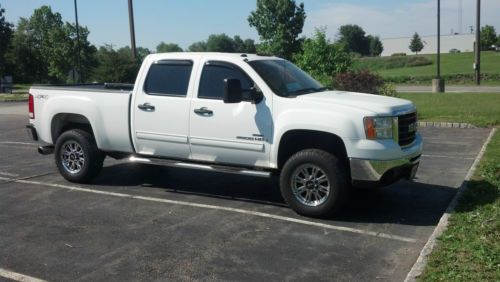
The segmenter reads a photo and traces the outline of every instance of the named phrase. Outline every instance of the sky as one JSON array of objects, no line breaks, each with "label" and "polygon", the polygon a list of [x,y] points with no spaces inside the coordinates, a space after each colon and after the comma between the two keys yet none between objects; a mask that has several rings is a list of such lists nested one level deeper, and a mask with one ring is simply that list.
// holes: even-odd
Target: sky
[{"label": "sky", "polygon": [[[177,43],[184,49],[194,42],[207,39],[210,34],[224,33],[230,36],[239,35],[244,39],[249,38],[259,41],[258,33],[248,25],[247,17],[256,7],[256,0],[134,0],[134,13],[136,37],[136,45],[154,50],[160,42]],[[303,2],[307,16],[302,35],[308,37],[312,35],[316,28],[326,28],[327,35],[332,41],[336,38],[339,26],[346,24],[359,24],[367,33],[383,38],[410,37],[415,31],[422,35],[436,35],[436,23],[437,1],[433,0],[306,0],[296,0],[297,4]],[[89,41],[98,47],[110,43],[117,48],[129,45],[130,41],[127,0],[77,0],[79,24],[90,29]],[[53,12],[60,12],[64,21],[75,22],[74,0],[0,0],[0,6],[6,10],[5,17],[10,23],[16,23],[20,17],[29,17],[35,9],[43,5],[50,5]],[[456,32],[470,33],[470,26],[475,26],[475,0],[463,0],[462,25],[459,26],[459,0],[441,0],[442,11],[441,34]],[[481,25],[493,25],[500,33],[500,0],[482,0],[482,18]]]}]

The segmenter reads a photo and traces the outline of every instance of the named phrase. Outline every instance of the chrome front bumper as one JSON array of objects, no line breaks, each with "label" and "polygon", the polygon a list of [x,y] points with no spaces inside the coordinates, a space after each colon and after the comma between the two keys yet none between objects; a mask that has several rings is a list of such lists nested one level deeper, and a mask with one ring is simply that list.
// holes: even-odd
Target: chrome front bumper
[{"label": "chrome front bumper", "polygon": [[420,152],[416,153],[416,154],[400,159],[380,161],[380,160],[350,159],[351,178],[354,185],[359,184],[362,186],[367,186],[365,184],[371,183],[375,185],[382,186],[391,184],[400,179],[405,178],[410,179],[414,178],[419,164],[420,156]]}]

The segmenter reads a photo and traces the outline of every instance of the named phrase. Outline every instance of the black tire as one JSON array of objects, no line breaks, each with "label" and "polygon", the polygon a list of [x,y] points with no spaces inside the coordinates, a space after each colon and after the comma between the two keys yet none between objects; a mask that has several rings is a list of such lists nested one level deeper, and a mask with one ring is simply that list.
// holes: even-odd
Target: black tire
[{"label": "black tire", "polygon": [[[316,149],[309,149],[300,151],[290,157],[282,169],[280,177],[280,183],[281,193],[284,199],[291,208],[298,213],[306,216],[315,217],[325,217],[333,214],[341,209],[347,198],[349,190],[349,186],[347,176],[345,169],[334,155],[324,151]],[[311,179],[306,181],[306,172],[310,172]],[[329,183],[327,190],[325,183]],[[312,201],[314,197],[317,201]],[[325,182],[325,177],[328,182]],[[310,201],[307,201],[308,197]]]},{"label": "black tire", "polygon": [[82,183],[86,183],[98,175],[103,166],[103,162],[105,158],[105,154],[98,150],[94,137],[89,133],[83,130],[78,129],[74,129],[65,132],[59,136],[56,143],[55,150],[55,161],[61,175],[67,180],[71,182]]}]

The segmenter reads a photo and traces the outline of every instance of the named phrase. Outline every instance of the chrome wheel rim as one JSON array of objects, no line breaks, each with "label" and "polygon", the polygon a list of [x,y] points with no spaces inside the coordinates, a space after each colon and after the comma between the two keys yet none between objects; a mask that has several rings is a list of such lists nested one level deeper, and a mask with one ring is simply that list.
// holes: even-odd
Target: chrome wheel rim
[{"label": "chrome wheel rim", "polygon": [[300,203],[307,206],[315,207],[324,203],[330,194],[330,183],[327,175],[321,168],[313,164],[305,164],[298,167],[292,174],[292,190],[295,197]]},{"label": "chrome wheel rim", "polygon": [[61,155],[61,159],[64,169],[68,172],[72,174],[79,173],[82,169],[85,163],[85,157],[83,149],[80,144],[74,141],[66,141],[62,146]]}]

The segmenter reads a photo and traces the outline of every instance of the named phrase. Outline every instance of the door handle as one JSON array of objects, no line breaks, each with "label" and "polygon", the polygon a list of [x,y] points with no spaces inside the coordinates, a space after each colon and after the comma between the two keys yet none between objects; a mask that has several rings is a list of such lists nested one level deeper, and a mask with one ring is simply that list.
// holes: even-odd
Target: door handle
[{"label": "door handle", "polygon": [[151,103],[145,103],[143,104],[139,104],[138,107],[139,109],[150,112],[155,110],[155,106],[150,104]]},{"label": "door handle", "polygon": [[208,109],[209,108],[203,107],[199,109],[194,109],[194,111],[196,114],[205,115],[212,115],[213,113],[213,111]]}]

